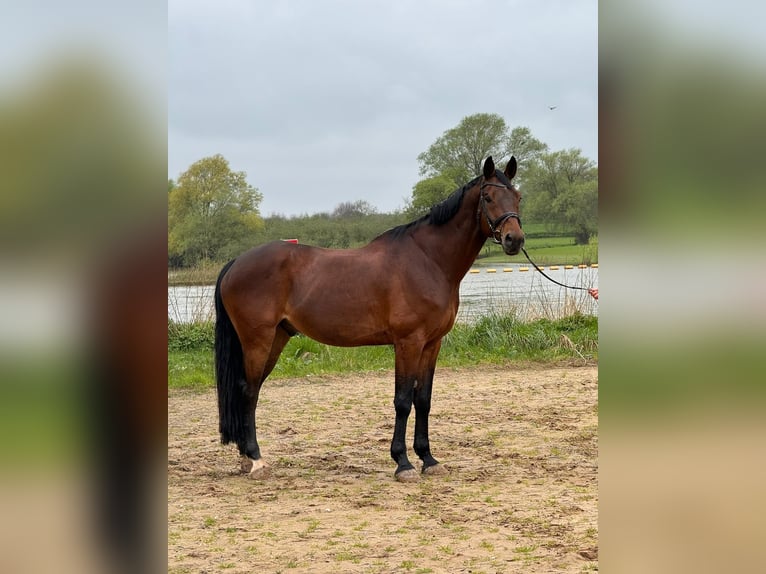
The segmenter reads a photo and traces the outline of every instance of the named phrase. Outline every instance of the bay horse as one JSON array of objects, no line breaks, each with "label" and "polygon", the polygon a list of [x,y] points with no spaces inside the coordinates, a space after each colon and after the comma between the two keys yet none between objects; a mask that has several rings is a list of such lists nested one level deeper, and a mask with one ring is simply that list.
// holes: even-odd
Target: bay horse
[{"label": "bay horse", "polygon": [[459,286],[488,237],[500,245],[508,256],[518,254],[525,241],[519,213],[520,194],[511,182],[518,166],[513,156],[502,172],[496,169],[491,155],[484,163],[482,174],[430,209],[430,213],[417,220],[386,231],[366,245],[355,249],[328,249],[276,241],[249,250],[223,266],[215,287],[215,365],[221,442],[238,445],[242,471],[254,479],[268,475],[256,437],[256,409],[261,386],[271,372],[290,337],[299,333],[325,344],[336,346],[393,345],[395,352],[394,432],[389,453],[396,463],[395,479],[405,482],[418,480],[418,474],[408,458],[405,440],[407,422],[414,402],[416,414],[413,450],[422,461],[424,474],[441,474],[446,471],[431,454],[428,427],[434,372],[442,340],[455,323],[459,302]]}]

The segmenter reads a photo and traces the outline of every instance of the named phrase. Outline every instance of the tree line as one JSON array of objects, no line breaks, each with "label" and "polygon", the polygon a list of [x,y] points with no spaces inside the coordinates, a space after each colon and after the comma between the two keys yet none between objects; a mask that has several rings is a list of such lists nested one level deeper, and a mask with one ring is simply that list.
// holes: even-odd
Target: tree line
[{"label": "tree line", "polygon": [[382,214],[364,200],[340,203],[330,212],[287,217],[282,215],[261,216],[259,208],[264,195],[248,183],[245,172],[232,171],[227,160],[220,155],[204,158],[194,163],[175,180],[168,180],[169,235],[168,240],[169,267],[193,266],[205,261],[222,261],[235,256],[252,246],[277,239],[299,238],[302,243],[333,248],[346,248],[364,245],[386,230],[426,214],[430,208],[480,173],[483,160],[491,154],[499,165],[514,155],[520,164],[515,182],[523,196],[522,208],[525,221],[543,223],[551,234],[571,233],[577,243],[586,244],[597,231],[598,169],[593,161],[583,156],[579,149],[552,151],[525,127],[508,128],[503,118],[495,114],[476,114],[466,117],[455,127],[446,131],[425,151],[417,157],[422,178],[413,187],[411,196],[402,209]]}]

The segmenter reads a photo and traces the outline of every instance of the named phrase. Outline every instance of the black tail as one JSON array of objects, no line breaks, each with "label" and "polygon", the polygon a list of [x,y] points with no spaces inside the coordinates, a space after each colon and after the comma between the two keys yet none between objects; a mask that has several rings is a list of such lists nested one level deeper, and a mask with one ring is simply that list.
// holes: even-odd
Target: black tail
[{"label": "black tail", "polygon": [[246,418],[250,402],[248,398],[242,347],[238,336],[222,302],[220,288],[223,277],[236,260],[232,260],[223,267],[217,280],[214,298],[216,314],[215,333],[215,364],[219,417],[219,428],[223,445],[234,441],[243,449],[246,440],[245,431]]}]

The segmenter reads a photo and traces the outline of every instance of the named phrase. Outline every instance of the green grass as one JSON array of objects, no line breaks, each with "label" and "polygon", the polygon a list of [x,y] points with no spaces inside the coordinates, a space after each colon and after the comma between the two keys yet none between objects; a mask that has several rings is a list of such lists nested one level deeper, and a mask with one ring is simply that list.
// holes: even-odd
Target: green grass
[{"label": "green grass", "polygon": [[168,285],[178,286],[181,285],[210,285],[216,282],[218,275],[226,261],[216,262],[206,261],[195,267],[175,269],[168,269]]},{"label": "green grass", "polygon": [[[498,315],[481,318],[474,324],[459,324],[444,338],[438,366],[445,367],[458,367],[485,364],[501,365],[519,362],[552,362],[569,359],[594,360],[598,359],[598,317],[577,314],[558,320],[541,319],[524,323],[512,315]],[[325,346],[299,334],[290,340],[272,374],[271,378],[295,378],[310,375],[334,374],[394,369],[394,352],[391,346],[345,348]],[[212,323],[190,324],[169,324],[168,383],[170,388],[204,389],[213,385]],[[564,340],[564,335],[574,344],[574,349]]]},{"label": "green grass", "polygon": [[[573,237],[527,237],[525,248],[534,262],[543,266],[551,265],[582,264],[598,263],[598,239],[593,239],[589,245],[575,245]],[[503,252],[501,246],[488,242],[476,261],[476,265],[490,265],[529,264],[523,253],[510,257]]]}]

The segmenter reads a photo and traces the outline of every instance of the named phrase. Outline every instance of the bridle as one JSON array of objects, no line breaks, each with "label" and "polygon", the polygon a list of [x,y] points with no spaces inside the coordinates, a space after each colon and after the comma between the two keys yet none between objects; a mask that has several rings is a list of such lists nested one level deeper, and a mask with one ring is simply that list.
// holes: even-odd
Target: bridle
[{"label": "bridle", "polygon": [[[511,188],[502,184],[484,182],[480,184],[480,196],[479,205],[477,211],[477,224],[480,224],[481,215],[483,214],[489,227],[491,234],[491,238],[495,244],[501,244],[500,228],[504,222],[510,218],[515,218],[518,222],[520,227],[522,226],[521,219],[518,213],[514,212],[505,212],[493,221],[490,217],[486,207],[486,201],[483,192],[484,187],[499,187],[511,191]],[[554,283],[566,288],[581,290],[588,290],[584,287],[574,286],[567,285],[556,280],[547,275],[529,256],[522,245],[521,250],[527,259],[534,267],[539,272],[547,279]]]},{"label": "bridle", "polygon": [[512,189],[507,186],[502,184],[484,182],[480,184],[480,196],[479,205],[477,211],[477,224],[483,213],[490,231],[490,238],[497,244],[501,244],[502,241],[500,229],[505,222],[510,218],[514,218],[518,221],[519,227],[523,227],[519,213],[514,212],[505,212],[495,219],[491,219],[487,210],[485,197],[483,191],[484,187],[499,187],[509,191]]}]

